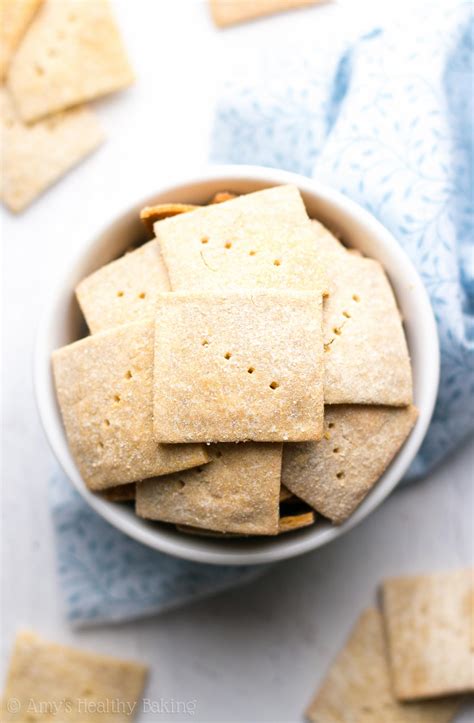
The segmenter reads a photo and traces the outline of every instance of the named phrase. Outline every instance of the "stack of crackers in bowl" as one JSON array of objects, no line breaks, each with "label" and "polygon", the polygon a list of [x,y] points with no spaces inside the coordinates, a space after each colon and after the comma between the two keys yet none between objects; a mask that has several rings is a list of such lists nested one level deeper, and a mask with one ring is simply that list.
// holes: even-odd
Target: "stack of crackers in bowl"
[{"label": "stack of crackers in bowl", "polygon": [[327,520],[337,525],[349,518],[381,476],[409,434],[418,414],[412,403],[411,365],[401,319],[391,286],[380,264],[347,247],[317,220],[309,218],[298,188],[285,184],[237,197],[229,193],[218,194],[206,207],[172,204],[144,208],[140,215],[155,237],[81,280],[75,292],[91,335],[53,352],[54,381],[71,452],[87,488],[112,500],[134,502],[139,517],[175,525],[184,533],[225,536],[273,536]]},{"label": "stack of crackers in bowl", "polygon": [[27,207],[35,198],[100,145],[104,136],[94,111],[85,103],[129,86],[135,79],[108,0],[0,0],[0,84],[0,127],[2,135],[2,155],[3,165],[1,199],[10,210],[18,212]]}]

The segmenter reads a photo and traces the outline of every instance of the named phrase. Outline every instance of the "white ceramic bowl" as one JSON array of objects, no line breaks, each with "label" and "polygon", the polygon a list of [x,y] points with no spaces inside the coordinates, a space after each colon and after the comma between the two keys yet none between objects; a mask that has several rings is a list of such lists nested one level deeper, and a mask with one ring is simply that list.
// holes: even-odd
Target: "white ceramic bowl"
[{"label": "white ceramic bowl", "polygon": [[[419,448],[429,424],[437,394],[439,371],[439,348],[436,326],[427,293],[413,265],[391,234],[366,211],[339,193],[313,180],[287,172],[248,166],[210,167],[199,176],[170,187],[166,187],[141,201],[106,226],[71,262],[47,306],[38,336],[34,371],[37,402],[44,429],[51,446],[65,473],[85,500],[109,522],[128,535],[153,548],[178,557],[214,564],[241,564],[264,563],[292,557],[316,548],[335,539],[361,521],[389,495],[404,474]],[[419,418],[410,436],[387,470],[354,514],[341,527],[323,523],[275,538],[230,539],[202,538],[179,533],[170,526],[138,519],[129,507],[109,502],[90,492],[85,486],[69,450],[54,389],[50,361],[51,351],[84,336],[84,323],[74,296],[74,288],[80,280],[104,264],[122,254],[131,243],[144,235],[137,213],[144,206],[159,202],[206,203],[216,191],[224,190],[245,193],[276,185],[296,184],[301,191],[309,214],[340,233],[347,244],[380,261],[389,276],[402,313],[413,367],[415,403],[419,410]]]}]

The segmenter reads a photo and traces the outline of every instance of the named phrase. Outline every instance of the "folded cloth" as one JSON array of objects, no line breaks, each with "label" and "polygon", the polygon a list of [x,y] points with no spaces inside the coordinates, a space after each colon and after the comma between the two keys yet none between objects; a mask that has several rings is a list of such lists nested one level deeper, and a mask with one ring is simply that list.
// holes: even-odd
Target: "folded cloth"
[{"label": "folded cloth", "polygon": [[58,573],[64,596],[67,620],[76,627],[84,627],[104,623],[116,623],[163,612],[247,582],[263,574],[268,566],[220,566],[184,561],[149,548],[131,539],[113,527],[97,514],[79,495],[59,472],[52,479],[50,485],[51,508],[56,541]]},{"label": "folded cloth", "polygon": [[369,210],[393,233],[417,267],[429,292],[437,321],[441,345],[441,383],[435,413],[427,436],[407,478],[423,476],[474,430],[474,270],[472,185],[473,149],[472,40],[474,33],[471,2],[461,2],[437,8],[420,8],[390,30],[375,29],[336,58],[333,45],[314,47],[295,56],[295,47],[281,51],[278,58],[247,58],[251,73],[235,72],[228,67],[228,78],[217,112],[213,136],[212,159],[217,162],[252,163],[288,169],[311,175],[334,186]]}]

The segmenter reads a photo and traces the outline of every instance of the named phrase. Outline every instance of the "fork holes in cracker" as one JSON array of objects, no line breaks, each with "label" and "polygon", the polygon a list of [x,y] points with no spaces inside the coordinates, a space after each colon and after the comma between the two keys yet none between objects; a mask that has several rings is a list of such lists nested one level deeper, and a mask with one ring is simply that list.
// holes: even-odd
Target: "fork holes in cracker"
[{"label": "fork holes in cracker", "polygon": [[224,356],[224,357],[226,360],[230,360],[232,356],[233,355],[229,352],[226,352]]},{"label": "fork holes in cracker", "polygon": [[119,401],[120,403],[121,399],[120,395],[116,394],[114,396],[114,401],[118,403]]},{"label": "fork holes in cracker", "polygon": [[251,366],[247,369],[247,371],[249,374],[253,374],[255,370],[255,368]]},{"label": "fork holes in cracker", "polygon": [[280,259],[276,259],[273,261],[273,265],[278,267],[279,266],[281,265],[281,261]]},{"label": "fork holes in cracker", "polygon": [[249,256],[254,256],[256,255],[256,251],[254,250],[250,250],[249,252]]},{"label": "fork holes in cracker", "polygon": [[275,381],[272,381],[269,386],[272,390],[276,390],[279,386],[279,383]]},{"label": "fork holes in cracker", "polygon": [[343,316],[346,318],[351,318],[351,314],[347,311],[343,311]]},{"label": "fork holes in cracker", "polygon": [[117,297],[122,297],[124,296],[124,292],[122,291],[118,291],[117,293]]},{"label": "fork holes in cracker", "polygon": [[145,299],[146,297],[146,293],[144,292],[142,292],[138,295],[140,299]]},{"label": "fork holes in cracker", "polygon": [[336,474],[337,479],[343,479],[345,477],[345,473],[342,471],[341,471]]},{"label": "fork holes in cracker", "polygon": [[329,422],[328,424],[328,428],[334,428],[335,424],[333,422]]},{"label": "fork holes in cracker", "polygon": [[127,379],[131,379],[132,377],[132,372],[129,370],[128,370],[125,375],[126,380]]},{"label": "fork holes in cracker", "polygon": [[338,454],[340,450],[339,447],[335,447],[333,450],[333,453],[337,454],[337,452]]},{"label": "fork holes in cracker", "polygon": [[353,294],[352,298],[356,303],[360,302],[360,298],[358,294]]},{"label": "fork holes in cracker", "polygon": [[207,236],[203,236],[201,239],[201,244],[206,244],[210,241],[209,240]]},{"label": "fork holes in cracker", "polygon": [[232,243],[228,241],[228,242],[225,243],[224,248],[228,250],[232,248]]}]

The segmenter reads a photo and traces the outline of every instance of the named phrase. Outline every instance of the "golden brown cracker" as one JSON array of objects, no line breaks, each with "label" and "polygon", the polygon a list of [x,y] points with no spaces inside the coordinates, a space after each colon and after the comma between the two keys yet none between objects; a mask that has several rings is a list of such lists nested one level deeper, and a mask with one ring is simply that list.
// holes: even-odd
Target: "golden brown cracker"
[{"label": "golden brown cracker", "polygon": [[399,577],[386,580],[383,585],[383,609],[388,639],[393,685],[396,696],[401,700],[412,700],[457,694],[474,691],[474,653],[470,643],[471,605],[474,583],[474,569],[461,569],[424,575]]},{"label": "golden brown cracker", "polygon": [[90,489],[100,490],[202,464],[208,460],[208,455],[201,446],[165,446],[157,444],[153,435],[153,322],[138,322],[82,339],[53,353],[53,366],[56,389],[71,452],[85,482]]},{"label": "golden brown cracker", "polygon": [[320,291],[326,290],[327,282],[314,241],[314,231],[298,189],[293,186],[278,186],[198,209],[190,214],[184,214],[155,223],[154,229],[161,246],[173,290],[215,291],[242,288],[271,288]]},{"label": "golden brown cracker", "polygon": [[268,442],[317,439],[321,437],[323,406],[322,402],[321,297],[317,294],[293,291],[254,290],[228,293],[180,293],[162,294],[158,300],[155,330],[155,366],[154,399],[155,434],[157,440],[170,443],[201,441],[209,442],[252,441]]},{"label": "golden brown cracker", "polygon": [[245,444],[220,444],[210,448],[211,462],[205,466],[156,479],[142,482],[137,485],[136,509],[138,516],[226,533],[269,535],[276,534],[278,530],[282,444],[258,444],[249,442]]},{"label": "golden brown cracker", "polygon": [[134,78],[119,31],[108,0],[48,0],[39,10],[11,63],[8,78],[8,85],[20,115],[25,122],[32,122],[52,114],[123,88],[131,84]]},{"label": "golden brown cracker", "polygon": [[315,520],[315,515],[313,511],[309,511],[292,515],[285,515],[280,518],[279,525],[278,534],[281,534],[303,528],[314,524]]},{"label": "golden brown cracker", "polygon": [[19,44],[34,16],[43,1],[44,0],[0,0],[0,82],[2,82],[7,72],[8,67],[15,52]]},{"label": "golden brown cracker", "polygon": [[8,92],[5,88],[0,88],[0,123],[2,138],[1,158],[2,162],[1,187],[0,193],[2,200],[9,209],[15,212],[20,212],[56,181],[98,147],[103,140],[103,135],[95,115],[92,111],[84,107],[61,113],[29,126],[24,124],[17,115]]},{"label": "golden brown cracker", "polygon": [[400,316],[392,290],[382,267],[376,260],[345,254],[325,255],[329,290],[329,295],[325,297],[323,311],[323,332],[325,355],[325,404],[369,404],[403,406],[412,403],[412,376],[409,355]]},{"label": "golden brown cracker", "polygon": [[199,207],[190,204],[176,203],[163,203],[144,207],[140,212],[140,219],[144,224],[151,236],[153,236],[154,223],[165,218],[171,217],[194,210]]},{"label": "golden brown cracker", "polygon": [[282,483],[296,495],[334,523],[339,524],[349,517],[376,483],[409,434],[418,414],[414,407],[403,408],[347,405],[325,406],[323,437],[319,442],[285,445],[282,470]]},{"label": "golden brown cracker", "polygon": [[211,13],[215,23],[219,27],[225,27],[279,12],[305,7],[316,4],[323,0],[210,0]]},{"label": "golden brown cracker", "polygon": [[76,296],[91,333],[102,331],[128,323],[154,319],[157,294],[169,290],[169,280],[162,258],[159,245],[156,241],[150,241],[137,249],[102,267],[81,281],[76,288]]},{"label": "golden brown cracker", "polygon": [[402,704],[393,698],[381,613],[374,609],[368,609],[360,617],[353,629],[344,647],[333,662],[324,680],[305,713],[307,719],[313,723],[450,723],[460,704],[456,699],[409,704]]},{"label": "golden brown cracker", "polygon": [[131,721],[139,709],[148,671],[146,665],[46,642],[30,631],[22,631],[17,635],[7,677],[2,703],[1,719],[3,723],[36,723],[52,723],[57,720],[63,723],[121,723]]}]

